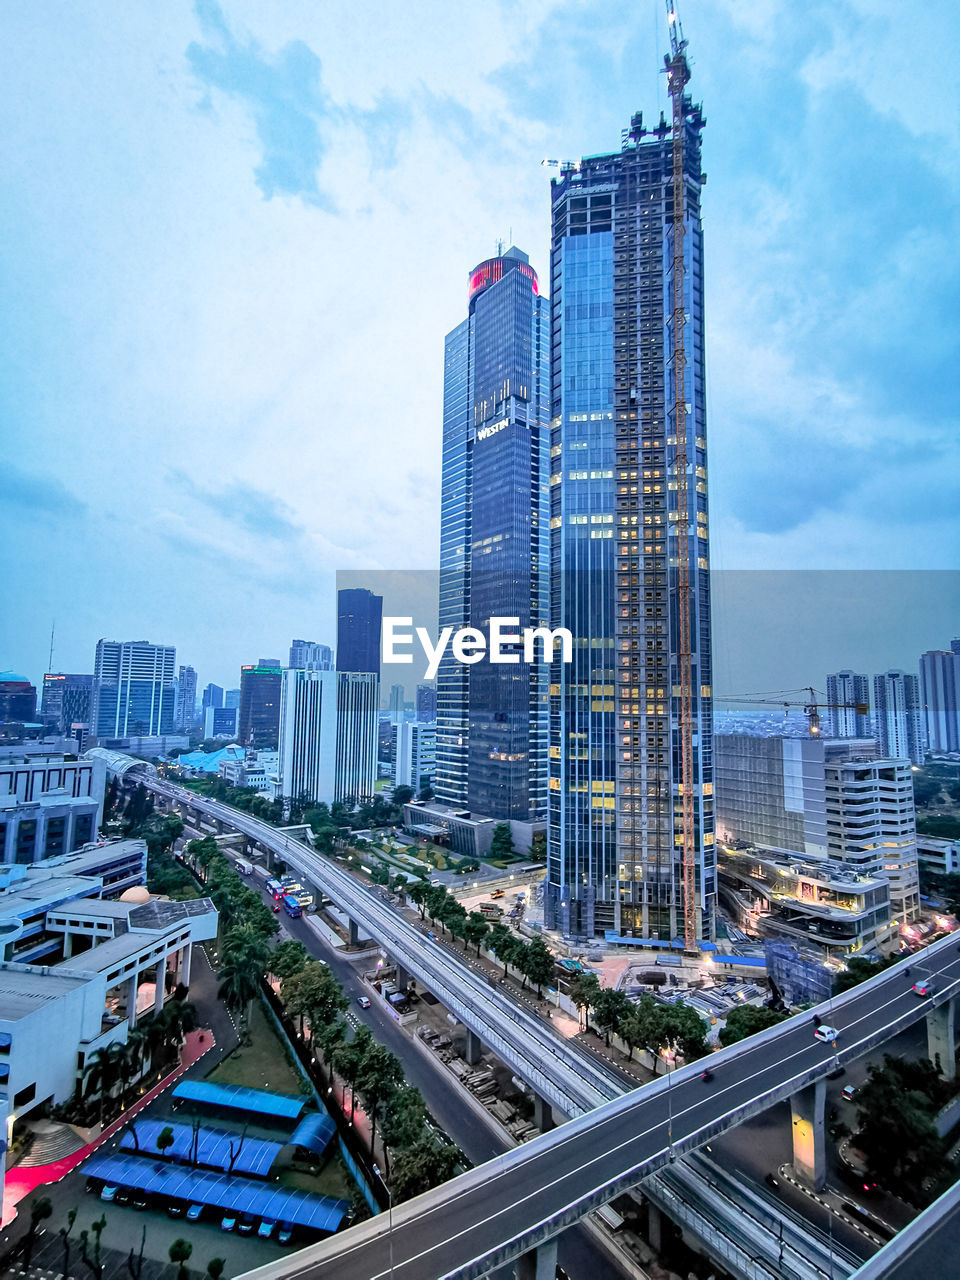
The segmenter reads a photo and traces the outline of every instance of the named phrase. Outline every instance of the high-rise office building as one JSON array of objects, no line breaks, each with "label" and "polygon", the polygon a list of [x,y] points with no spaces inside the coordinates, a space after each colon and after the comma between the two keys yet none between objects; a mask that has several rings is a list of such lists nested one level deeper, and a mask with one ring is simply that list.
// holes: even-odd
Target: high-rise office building
[{"label": "high-rise office building", "polygon": [[2,671],[0,675],[0,722],[10,722],[23,724],[36,722],[37,706],[37,690],[27,678],[13,671]]},{"label": "high-rise office building", "polygon": [[[513,248],[478,265],[468,276],[468,316],[446,338],[445,353],[439,627],[472,627],[487,633],[491,617],[518,618],[520,628],[544,626],[549,622],[548,455],[550,341],[549,302],[540,296],[538,279],[525,253]],[[437,679],[437,798],[495,819],[527,821],[545,817],[549,666],[543,663],[493,664],[486,658],[466,667],[449,652],[440,663]]]},{"label": "high-rise office building", "polygon": [[201,704],[201,710],[205,712],[207,708],[221,709],[224,704],[224,692],[223,688],[213,683],[209,683],[203,690]]},{"label": "high-rise office building", "polygon": [[350,799],[364,800],[373,794],[377,733],[378,679],[371,673],[340,673],[329,670],[288,668],[283,674],[281,705],[279,773],[284,798],[328,803]]},{"label": "high-rise office building", "polygon": [[40,713],[43,721],[69,737],[72,724],[89,724],[93,676],[88,674],[46,673],[43,678]]},{"label": "high-rise office building", "polygon": [[393,769],[394,786],[411,786],[417,795],[424,786],[432,785],[435,772],[436,726],[433,722],[401,721],[392,725],[391,748],[390,758]]},{"label": "high-rise office building", "polygon": [[[664,940],[714,936],[717,886],[714,834],[702,235],[700,216],[700,110],[684,96],[681,113],[683,163],[675,178],[672,130],[666,123],[649,132],[636,114],[618,152],[563,165],[552,185],[551,287],[553,327],[550,512],[553,620],[574,634],[574,660],[550,686],[550,801],[545,923],[572,935],[618,934]],[[674,251],[677,224],[682,225],[683,272],[675,274]],[[675,370],[682,349],[683,382],[675,386]],[[675,209],[675,185],[681,193],[683,209]]]},{"label": "high-rise office building", "polygon": [[405,687],[400,684],[393,684],[390,691],[389,708],[390,721],[394,724],[401,722],[404,718],[404,711]]},{"label": "high-rise office building", "polygon": [[383,598],[364,588],[346,588],[338,591],[338,614],[336,670],[342,672],[354,672],[375,674],[379,681],[382,608]]},{"label": "high-rise office building", "polygon": [[100,639],[96,648],[91,706],[91,733],[100,739],[158,736],[172,733],[176,700],[176,652],[173,646],[155,645],[144,641],[122,642]]},{"label": "high-rise office building", "polygon": [[182,730],[189,727],[194,723],[196,716],[196,702],[198,679],[196,670],[191,666],[182,666],[178,668],[176,709],[175,714],[175,727]]},{"label": "high-rise office building", "polygon": [[241,682],[237,724],[237,736],[242,745],[265,749],[277,749],[280,719],[281,688],[283,668],[278,658],[261,658],[258,663],[243,665],[241,669]]},{"label": "high-rise office building", "polygon": [[960,751],[960,641],[953,641],[954,648],[949,651],[928,651],[920,657],[920,684],[926,742],[930,751],[954,753]]},{"label": "high-rise office building", "polygon": [[434,722],[437,717],[437,691],[433,685],[425,684],[418,684],[416,695],[416,719],[421,722]]},{"label": "high-rise office building", "polygon": [[[847,669],[827,676],[826,686],[828,709],[829,736],[833,738],[868,738],[871,733],[871,723],[869,711],[870,695],[869,680],[866,675]],[[867,708],[861,711],[859,707]]]},{"label": "high-rise office building", "polygon": [[329,670],[334,669],[333,651],[330,646],[317,642],[296,639],[291,642],[289,657],[289,666],[294,669],[315,670]]},{"label": "high-rise office building", "polygon": [[230,689],[224,691],[224,702],[223,704],[225,708],[239,708],[240,702],[240,689]]},{"label": "high-rise office building", "polygon": [[719,839],[724,843],[746,842],[772,852],[814,858],[827,857],[823,739],[815,738],[762,737],[744,734],[718,734],[714,736],[716,827]]},{"label": "high-rise office building", "polygon": [[924,740],[918,675],[900,670],[890,670],[874,677],[874,696],[875,730],[882,755],[892,759],[908,760],[915,764],[922,764],[924,759]]}]

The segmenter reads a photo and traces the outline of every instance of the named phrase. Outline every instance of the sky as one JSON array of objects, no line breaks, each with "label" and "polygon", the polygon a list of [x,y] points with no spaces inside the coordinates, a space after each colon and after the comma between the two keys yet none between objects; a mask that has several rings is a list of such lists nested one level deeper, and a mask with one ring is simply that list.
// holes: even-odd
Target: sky
[{"label": "sky", "polygon": [[[667,103],[661,66],[666,39],[662,0],[544,0],[350,5],[332,0],[172,0],[4,6],[0,52],[1,284],[5,307],[0,355],[0,666],[42,678],[55,619],[54,670],[90,671],[98,637],[172,643],[205,682],[236,686],[240,663],[285,654],[292,637],[333,642],[337,572],[429,570],[437,566],[443,335],[466,315],[466,273],[502,241],[523,247],[548,287],[549,172],[540,162],[615,149],[634,109],[654,118]],[[704,106],[706,296],[712,557],[716,570],[950,570],[960,563],[957,305],[960,300],[960,8],[945,0],[914,8],[896,0],[680,0],[694,77],[689,90]],[[885,667],[960,634],[957,576],[931,578],[902,573],[896,602],[879,595],[856,621]],[[850,649],[830,610],[801,593],[781,609],[824,616],[816,661],[848,666]]]}]

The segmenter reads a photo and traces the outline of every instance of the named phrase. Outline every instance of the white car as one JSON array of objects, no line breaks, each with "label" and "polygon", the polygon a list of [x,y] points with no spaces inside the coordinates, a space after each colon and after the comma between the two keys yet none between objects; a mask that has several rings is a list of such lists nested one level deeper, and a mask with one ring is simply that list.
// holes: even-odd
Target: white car
[{"label": "white car", "polygon": [[913,992],[919,996],[926,997],[933,995],[936,989],[933,979],[929,978],[924,978],[915,983],[913,987]]},{"label": "white car", "polygon": [[839,1036],[839,1030],[826,1024],[821,1024],[817,1026],[814,1034],[817,1039],[823,1042],[833,1042],[837,1040]]}]

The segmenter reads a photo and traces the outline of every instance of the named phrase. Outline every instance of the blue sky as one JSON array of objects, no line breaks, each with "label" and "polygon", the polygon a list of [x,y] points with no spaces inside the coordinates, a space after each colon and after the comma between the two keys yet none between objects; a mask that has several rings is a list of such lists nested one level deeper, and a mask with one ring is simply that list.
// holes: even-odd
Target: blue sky
[{"label": "blue sky", "polygon": [[[118,6],[93,0],[81,6],[6,6],[2,61],[0,270],[6,306],[0,357],[0,545],[4,547],[0,664],[40,678],[55,616],[58,669],[88,671],[99,635],[170,642],[207,679],[234,685],[240,662],[285,652],[292,635],[331,641],[336,570],[431,568],[437,559],[442,336],[464,316],[466,271],[511,235],[546,277],[550,181],[539,160],[615,149],[631,111],[666,106],[660,66],[665,38],[661,0],[394,5],[208,0]],[[681,9],[705,116],[705,218],[713,558],[716,568],[945,569],[958,565],[957,361],[960,11],[948,0],[915,11],[896,0],[686,0]],[[924,647],[946,643],[940,618]],[[907,661],[892,639],[890,662]]]}]

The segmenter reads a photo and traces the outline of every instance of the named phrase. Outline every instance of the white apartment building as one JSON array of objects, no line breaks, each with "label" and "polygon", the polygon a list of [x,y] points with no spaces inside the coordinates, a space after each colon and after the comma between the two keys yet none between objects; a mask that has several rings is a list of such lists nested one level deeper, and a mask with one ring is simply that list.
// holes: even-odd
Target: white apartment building
[{"label": "white apartment building", "polygon": [[942,875],[960,873],[960,840],[956,839],[952,840],[917,834],[917,846],[919,862],[931,872]]},{"label": "white apartment building", "polygon": [[394,786],[403,785],[413,787],[416,794],[420,792],[423,779],[434,779],[436,766],[436,724],[416,721],[401,721],[391,726],[391,758]]}]

